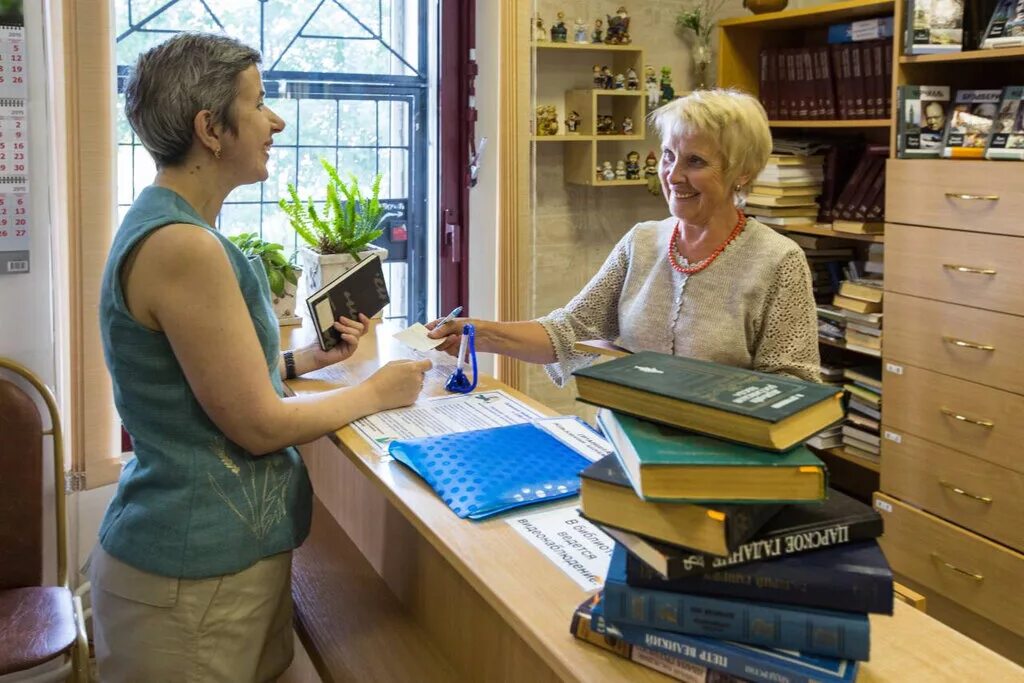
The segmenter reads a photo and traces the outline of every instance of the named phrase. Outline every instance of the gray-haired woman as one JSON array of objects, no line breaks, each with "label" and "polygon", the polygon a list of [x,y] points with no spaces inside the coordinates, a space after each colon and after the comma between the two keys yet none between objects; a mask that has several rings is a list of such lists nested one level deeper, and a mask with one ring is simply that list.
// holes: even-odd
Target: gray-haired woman
[{"label": "gray-haired woman", "polygon": [[304,540],[310,524],[311,492],[308,476],[294,444],[308,442],[366,414],[411,403],[418,396],[429,361],[390,363],[360,385],[311,396],[285,398],[281,379],[342,360],[353,353],[368,321],[338,320],[342,343],[326,354],[313,345],[282,354],[265,272],[213,228],[224,199],[237,186],[266,180],[270,146],[286,124],[264,104],[258,53],[230,37],[182,33],[140,56],[126,91],[126,111],[132,127],[157,164],[157,178],[135,200],[113,241],[103,280],[100,309],[104,349],[119,413],[133,440],[135,458],[127,464],[101,526],[99,543],[90,560],[94,632],[100,677],[105,681],[269,681],[283,673],[292,656],[290,577],[291,551]]},{"label": "gray-haired woman", "polygon": [[[769,158],[772,142],[764,109],[754,97],[732,90],[705,90],[674,101],[653,112],[652,118],[663,139],[659,176],[671,216],[664,220],[638,223],[617,244],[597,274],[567,305],[531,322],[476,321],[476,350],[499,353],[544,365],[555,383],[562,385],[574,369],[593,362],[595,356],[574,351],[576,340],[601,339],[614,341],[632,351],[651,350],[817,381],[819,376],[816,313],[809,270],[803,251],[792,241],[743,214],[737,205]],[[465,318],[432,329],[431,338],[447,338],[440,348],[454,353]]]}]

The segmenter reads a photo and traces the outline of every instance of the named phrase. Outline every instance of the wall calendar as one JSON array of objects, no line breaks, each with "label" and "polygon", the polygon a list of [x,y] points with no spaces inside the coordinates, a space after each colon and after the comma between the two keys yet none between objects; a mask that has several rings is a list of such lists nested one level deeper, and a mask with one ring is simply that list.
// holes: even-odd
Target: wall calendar
[{"label": "wall calendar", "polygon": [[28,273],[30,268],[29,252],[30,232],[28,181],[28,139],[26,52],[23,26],[0,26],[0,274]]}]

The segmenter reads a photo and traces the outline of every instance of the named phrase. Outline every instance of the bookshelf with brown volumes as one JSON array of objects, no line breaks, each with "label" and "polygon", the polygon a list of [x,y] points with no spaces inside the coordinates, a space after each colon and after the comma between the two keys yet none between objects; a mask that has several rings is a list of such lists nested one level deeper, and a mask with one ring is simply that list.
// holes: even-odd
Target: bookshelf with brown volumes
[{"label": "bookshelf with brown volumes", "polygon": [[[884,64],[889,45],[879,40],[830,46],[828,39],[829,25],[893,16],[894,4],[891,0],[849,0],[842,2],[725,20],[719,23],[719,85],[738,88],[759,96],[768,111],[773,134],[777,139],[803,135],[825,139],[859,137],[862,147],[888,145],[894,121],[883,97],[892,88],[883,68],[871,73],[871,80],[856,80],[841,70],[842,59],[861,50],[873,49],[872,57]],[[881,227],[877,222],[859,221],[820,222],[824,214],[815,223],[773,226],[780,232],[822,238],[821,245],[852,251],[851,260],[879,259],[885,235],[872,232],[849,232]],[[866,501],[878,487],[880,467],[876,455],[842,445],[816,449],[829,466],[834,484]],[[881,353],[876,349],[847,345],[845,338],[820,337],[823,362],[838,367],[846,365],[869,365],[877,372]],[[859,94],[879,94],[871,118],[864,116],[846,97]],[[809,86],[794,85],[808,81],[783,60],[805,58],[814,84]],[[810,101],[809,111],[786,111],[787,96]],[[808,251],[812,269],[823,265],[812,254]],[[876,171],[884,167],[883,159],[874,161]],[[836,188],[836,199],[843,188]]]},{"label": "bookshelf with brown volumes", "polygon": [[[1020,664],[1024,659],[1024,593],[1018,585],[1024,571],[1024,451],[1024,368],[1017,355],[1024,328],[1024,163],[1009,161],[897,158],[896,115],[886,120],[771,121],[776,137],[804,127],[808,135],[841,135],[857,129],[869,142],[886,143],[884,235],[842,235],[848,239],[885,241],[885,329],[880,366],[884,410],[880,411],[880,462],[858,466],[851,459],[825,458],[837,481],[860,476],[876,487],[875,506],[885,520],[884,551],[899,580],[926,596],[929,613]],[[1022,85],[1024,48],[1017,47],[917,55],[905,54],[904,40],[908,19],[906,2],[847,1],[720,22],[719,84],[760,94],[759,61],[762,47],[790,48],[821,44],[827,25],[893,14],[891,101],[896,104],[900,85],[947,85],[954,91]],[[788,227],[791,232],[833,237],[832,225]],[[833,348],[825,341],[822,346],[823,358]]]}]

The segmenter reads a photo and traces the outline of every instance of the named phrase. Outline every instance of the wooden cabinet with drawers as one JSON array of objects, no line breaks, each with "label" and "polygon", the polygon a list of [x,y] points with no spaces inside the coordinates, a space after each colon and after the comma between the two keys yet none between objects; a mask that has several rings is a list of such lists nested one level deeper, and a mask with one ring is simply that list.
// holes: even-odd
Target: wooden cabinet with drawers
[{"label": "wooden cabinet with drawers", "polygon": [[983,161],[889,159],[887,168],[885,308],[881,477],[875,504],[885,520],[883,547],[895,573],[970,614],[975,634],[978,618],[1001,637],[989,644],[1021,662],[1024,652],[1024,420],[1024,164]]}]

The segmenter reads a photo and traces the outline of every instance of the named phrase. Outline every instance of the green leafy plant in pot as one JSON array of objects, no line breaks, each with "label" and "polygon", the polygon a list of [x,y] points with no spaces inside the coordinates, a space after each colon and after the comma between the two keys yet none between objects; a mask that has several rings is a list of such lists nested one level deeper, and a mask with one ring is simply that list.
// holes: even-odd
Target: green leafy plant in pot
[{"label": "green leafy plant in pot", "polygon": [[310,197],[303,203],[294,184],[288,183],[289,200],[279,199],[279,206],[288,216],[292,227],[305,243],[300,251],[308,294],[312,293],[370,254],[378,253],[382,261],[387,258],[387,250],[371,243],[383,234],[382,223],[393,214],[385,212],[379,200],[382,175],[377,173],[371,184],[369,197],[364,197],[357,177],[350,173],[348,181],[343,180],[335,167],[321,157],[320,162],[328,176],[326,203],[321,214]]},{"label": "green leafy plant in pot", "polygon": [[243,233],[229,238],[247,257],[259,259],[266,273],[271,293],[271,299],[276,315],[282,324],[295,324],[301,321],[295,314],[295,295],[298,278],[302,271],[284,255],[284,249],[281,244],[268,242],[262,239],[255,233]]}]

